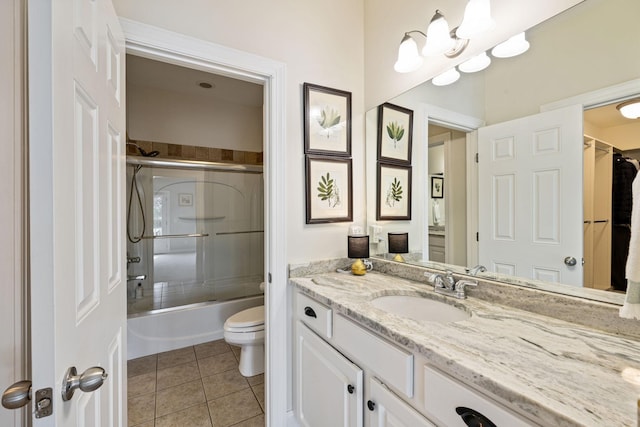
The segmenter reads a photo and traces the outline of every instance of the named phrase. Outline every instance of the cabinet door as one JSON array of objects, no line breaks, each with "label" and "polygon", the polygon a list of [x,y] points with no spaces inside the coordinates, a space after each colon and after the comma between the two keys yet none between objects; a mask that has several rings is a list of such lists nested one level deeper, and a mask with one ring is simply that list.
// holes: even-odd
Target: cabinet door
[{"label": "cabinet door", "polygon": [[297,325],[296,362],[296,413],[302,426],[312,427],[327,426],[337,427],[342,426],[363,427],[363,371],[324,341],[298,320]]},{"label": "cabinet door", "polygon": [[368,383],[369,385],[367,405],[367,427],[435,427],[435,424],[433,424],[390,391],[376,379],[372,378]]}]

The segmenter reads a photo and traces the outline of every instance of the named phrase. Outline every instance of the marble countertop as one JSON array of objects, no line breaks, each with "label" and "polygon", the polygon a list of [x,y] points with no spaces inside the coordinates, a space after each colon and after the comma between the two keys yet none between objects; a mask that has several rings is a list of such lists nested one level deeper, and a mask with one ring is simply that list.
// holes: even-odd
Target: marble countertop
[{"label": "marble countertop", "polygon": [[[472,298],[458,300],[435,293],[430,285],[379,273],[373,272],[363,276],[335,273],[319,274],[289,279],[297,288],[336,311],[406,348],[427,358],[432,365],[460,380],[502,400],[522,414],[542,425],[561,426],[637,426],[637,400],[640,395],[640,342],[605,333],[564,321]],[[370,305],[372,299],[386,295],[421,295],[456,305],[461,304],[473,314],[469,320],[452,323],[421,322],[387,313]]]}]

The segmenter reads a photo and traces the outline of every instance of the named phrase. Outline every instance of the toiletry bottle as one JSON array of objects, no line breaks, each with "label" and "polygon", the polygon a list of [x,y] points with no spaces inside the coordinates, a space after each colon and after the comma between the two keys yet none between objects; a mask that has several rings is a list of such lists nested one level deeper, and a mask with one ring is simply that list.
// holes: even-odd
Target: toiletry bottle
[{"label": "toiletry bottle", "polygon": [[136,289],[136,299],[142,298],[143,296],[143,288],[141,283],[138,283],[138,285]]}]

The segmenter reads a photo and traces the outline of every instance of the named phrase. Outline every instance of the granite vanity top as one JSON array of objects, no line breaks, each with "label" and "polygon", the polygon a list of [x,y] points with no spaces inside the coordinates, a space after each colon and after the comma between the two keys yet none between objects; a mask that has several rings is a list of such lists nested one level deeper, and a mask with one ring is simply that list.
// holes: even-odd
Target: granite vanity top
[{"label": "granite vanity top", "polygon": [[[472,298],[459,300],[433,293],[431,285],[373,272],[363,276],[335,273],[319,274],[289,279],[298,289],[342,314],[394,342],[427,358],[431,364],[459,380],[507,402],[511,407],[542,425],[555,426],[637,426],[637,400],[640,395],[640,342],[605,333],[564,321]],[[371,305],[371,300],[383,295],[422,295],[456,305],[461,304],[473,314],[469,320],[451,323],[420,322],[387,313]]]}]

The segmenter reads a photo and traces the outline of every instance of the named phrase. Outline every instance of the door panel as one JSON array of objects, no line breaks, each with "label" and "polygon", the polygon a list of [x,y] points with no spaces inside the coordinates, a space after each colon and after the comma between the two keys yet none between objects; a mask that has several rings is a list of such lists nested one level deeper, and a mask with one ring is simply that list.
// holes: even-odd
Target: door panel
[{"label": "door panel", "polygon": [[479,262],[492,271],[546,281],[582,286],[583,270],[580,260],[575,266],[564,265],[564,259],[568,256],[581,260],[583,256],[582,149],[582,106],[573,106],[482,128],[478,130],[479,172],[479,227],[480,231]]},{"label": "door panel", "polygon": [[[53,416],[34,420],[34,425],[79,426],[126,426],[126,348],[126,291],[123,225],[124,213],[124,137],[125,133],[124,88],[124,37],[110,0],[69,0],[44,3],[32,0],[29,7],[38,11],[29,15],[30,85],[30,182],[31,221],[32,321],[32,356],[34,389],[53,386]],[[64,402],[61,396],[62,381],[68,368],[76,366],[79,375],[92,365],[104,368],[108,375],[103,386],[94,392],[77,391],[70,400]]]}]

